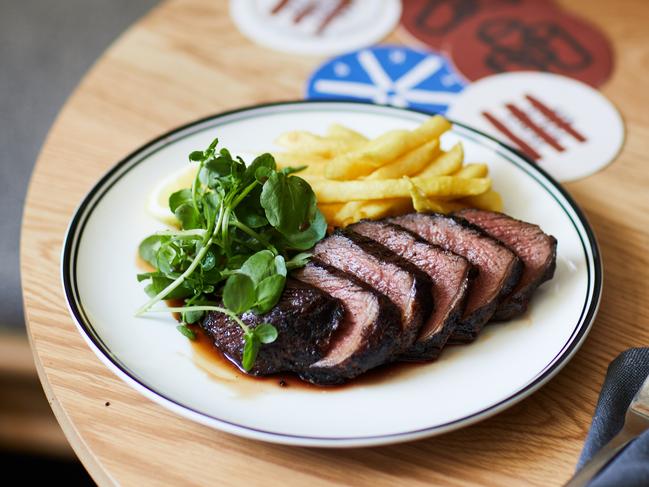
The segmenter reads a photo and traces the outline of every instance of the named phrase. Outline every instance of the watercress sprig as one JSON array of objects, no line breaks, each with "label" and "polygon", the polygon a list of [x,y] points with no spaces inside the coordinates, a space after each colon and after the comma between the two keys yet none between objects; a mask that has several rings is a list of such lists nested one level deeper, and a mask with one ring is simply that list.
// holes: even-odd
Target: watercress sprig
[{"label": "watercress sprig", "polygon": [[160,231],[144,239],[139,247],[139,255],[156,269],[152,272],[139,274],[137,279],[146,283],[145,291],[151,299],[136,311],[136,315],[160,309],[151,309],[163,299],[183,299],[184,306],[165,309],[181,313],[182,323],[177,329],[190,339],[195,333],[186,325],[198,322],[206,312],[215,311],[226,314],[242,328],[244,342],[242,366],[246,371],[251,369],[262,344],[272,343],[278,337],[274,325],[263,323],[251,329],[239,316],[248,311],[258,314],[266,313],[277,303],[285,286],[287,271],[305,265],[311,255],[307,251],[326,234],[326,221],[317,207],[315,194],[306,181],[293,174],[302,168],[278,169],[271,154],[262,154],[247,165],[240,157],[234,158],[227,149],[216,150],[219,140],[215,139],[205,150],[192,152],[189,156],[190,162],[199,164],[191,187],[179,190],[169,197],[169,207],[178,222],[178,228]]}]

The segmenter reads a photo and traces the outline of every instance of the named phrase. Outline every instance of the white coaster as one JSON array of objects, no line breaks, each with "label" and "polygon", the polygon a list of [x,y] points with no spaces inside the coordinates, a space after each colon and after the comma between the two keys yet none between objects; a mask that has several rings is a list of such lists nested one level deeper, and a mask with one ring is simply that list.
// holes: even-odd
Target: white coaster
[{"label": "white coaster", "polygon": [[233,20],[242,33],[260,45],[276,50],[300,54],[331,55],[360,48],[378,42],[393,30],[398,22],[401,14],[401,2],[396,0],[230,0],[230,13]]},{"label": "white coaster", "polygon": [[554,74],[537,72],[518,72],[493,75],[468,85],[457,97],[447,113],[450,118],[481,130],[519,149],[559,181],[570,181],[585,177],[600,170],[614,160],[623,144],[625,133],[622,117],[610,101],[590,86],[570,78]]}]

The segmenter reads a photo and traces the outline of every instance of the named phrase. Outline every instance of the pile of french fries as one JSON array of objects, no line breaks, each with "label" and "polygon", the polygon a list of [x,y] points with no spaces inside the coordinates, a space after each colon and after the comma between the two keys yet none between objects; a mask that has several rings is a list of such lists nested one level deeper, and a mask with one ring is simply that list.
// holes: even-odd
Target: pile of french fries
[{"label": "pile of french fries", "polygon": [[297,174],[309,182],[316,194],[319,207],[332,227],[342,227],[363,219],[375,219],[417,211],[447,213],[468,207],[497,211],[502,211],[502,200],[499,194],[491,189],[491,180],[488,176],[488,166],[483,163],[464,164],[464,151],[460,142],[445,152],[440,148],[440,138],[452,125],[441,116],[432,116],[414,130],[392,130],[372,139],[344,126],[334,123],[323,136],[304,131],[293,131],[282,134],[275,142],[286,151],[273,154],[279,167],[307,166]]}]

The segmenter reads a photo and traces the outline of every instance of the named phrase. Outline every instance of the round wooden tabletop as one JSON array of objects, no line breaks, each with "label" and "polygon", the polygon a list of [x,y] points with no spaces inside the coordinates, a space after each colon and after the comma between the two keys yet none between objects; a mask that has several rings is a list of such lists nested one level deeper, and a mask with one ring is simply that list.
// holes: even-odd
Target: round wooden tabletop
[{"label": "round wooden tabletop", "polygon": [[[561,483],[571,475],[588,429],[607,365],[621,350],[649,343],[649,263],[646,252],[649,247],[649,91],[644,88],[649,74],[649,3],[643,0],[577,0],[562,2],[603,29],[613,42],[617,61],[613,78],[601,89],[623,113],[628,133],[625,146],[617,161],[596,175],[566,186],[588,215],[598,237],[605,264],[604,294],[598,318],[582,349],[557,377],[535,394],[501,414],[473,426],[427,440],[386,447],[345,450],[309,449],[266,444],[231,436],[183,419],[139,395],[108,370],[86,346],[68,313],[59,278],[62,240],[74,209],[95,181],[120,158],[159,134],[194,119],[236,107],[263,102],[302,98],[305,79],[323,59],[285,54],[263,49],[243,37],[231,23],[225,0],[173,0],[160,5],[117,40],[88,73],[61,112],[46,141],[32,177],[24,215],[21,250],[23,290],[29,334],[39,374],[48,399],[73,448],[99,484],[145,485],[154,484],[236,485],[280,482],[284,485],[356,484],[361,485],[544,485]],[[386,40],[401,42],[395,33]]]}]

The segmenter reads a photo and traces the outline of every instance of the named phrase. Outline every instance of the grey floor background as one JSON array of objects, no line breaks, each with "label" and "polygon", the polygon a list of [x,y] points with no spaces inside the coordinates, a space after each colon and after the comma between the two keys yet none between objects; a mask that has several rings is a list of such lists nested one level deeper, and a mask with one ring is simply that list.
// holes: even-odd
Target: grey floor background
[{"label": "grey floor background", "polygon": [[57,113],[84,73],[119,34],[156,4],[159,0],[0,0],[0,329],[22,330],[24,326],[18,261],[21,217],[25,194],[34,163],[47,132]]}]

